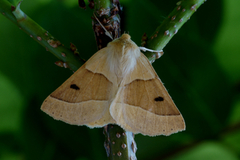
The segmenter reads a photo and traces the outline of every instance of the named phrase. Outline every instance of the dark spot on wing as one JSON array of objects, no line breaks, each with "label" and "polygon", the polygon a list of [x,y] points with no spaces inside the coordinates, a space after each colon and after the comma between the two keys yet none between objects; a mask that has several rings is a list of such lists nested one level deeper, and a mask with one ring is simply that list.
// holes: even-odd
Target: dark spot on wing
[{"label": "dark spot on wing", "polygon": [[165,98],[158,96],[160,97],[157,97],[153,100],[158,101],[163,101],[164,99]]},{"label": "dark spot on wing", "polygon": [[76,90],[80,90],[80,88],[75,84],[71,84],[70,87],[71,88]]}]

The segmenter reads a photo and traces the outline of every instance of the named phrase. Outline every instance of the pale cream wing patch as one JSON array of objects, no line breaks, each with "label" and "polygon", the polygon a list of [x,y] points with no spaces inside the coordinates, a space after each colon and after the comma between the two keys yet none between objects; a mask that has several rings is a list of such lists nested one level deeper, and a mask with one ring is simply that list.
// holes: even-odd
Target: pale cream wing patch
[{"label": "pale cream wing patch", "polygon": [[[146,57],[143,54],[137,61],[137,67],[140,67],[134,69],[132,74],[139,78],[124,79],[114,101],[112,103],[110,108],[110,112],[112,116],[116,121],[120,125],[125,129],[135,133],[141,133],[145,135],[153,136],[158,135],[168,135],[185,129],[185,124],[183,118],[157,75]],[[146,75],[156,75],[151,77]],[[147,80],[146,77],[150,77]],[[129,75],[125,77],[129,77]]]},{"label": "pale cream wing patch", "polygon": [[[115,123],[115,120],[111,116],[109,112],[109,108],[111,101],[115,95],[117,91],[117,85],[113,82],[115,78],[113,72],[110,77],[107,75],[110,75],[109,70],[106,70],[106,55],[102,52],[98,52],[79,69],[67,80],[56,90],[49,96],[46,99],[43,103],[41,109],[55,119],[63,121],[70,124],[81,125],[87,125],[90,127],[100,127],[110,123]],[[89,61],[92,63],[89,66]]]},{"label": "pale cream wing patch", "polygon": [[[157,76],[154,70],[148,60],[142,52],[141,55],[138,59],[134,68],[134,72],[133,70],[131,73],[124,77],[124,84],[128,84],[135,80],[147,80],[155,78]],[[154,72],[151,71],[153,70]]]}]

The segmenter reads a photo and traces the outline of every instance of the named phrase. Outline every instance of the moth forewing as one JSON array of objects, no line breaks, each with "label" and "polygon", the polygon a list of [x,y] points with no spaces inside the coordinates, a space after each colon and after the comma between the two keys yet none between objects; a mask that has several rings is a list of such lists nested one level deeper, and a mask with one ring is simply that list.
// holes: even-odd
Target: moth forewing
[{"label": "moth forewing", "polygon": [[70,124],[81,125],[89,125],[89,127],[100,127],[110,123],[115,123],[115,120],[111,116],[109,112],[109,107],[112,100],[117,91],[116,77],[114,73],[109,73],[110,71],[106,66],[107,55],[105,54],[104,50],[100,50],[95,54],[80,68],[67,80],[56,90],[50,95],[47,98],[42,104],[41,109],[55,119],[63,121]]},{"label": "moth forewing", "polygon": [[116,123],[120,125],[127,130],[136,133],[141,133],[145,135],[154,136],[163,134],[164,135],[169,135],[178,131],[185,130],[185,124],[182,116],[175,105],[167,91],[158,77],[152,66],[146,57],[141,53],[141,56],[136,60],[136,64],[131,72],[126,75],[123,79],[120,87],[115,99],[112,103],[110,107],[110,112],[112,116],[116,121]]}]

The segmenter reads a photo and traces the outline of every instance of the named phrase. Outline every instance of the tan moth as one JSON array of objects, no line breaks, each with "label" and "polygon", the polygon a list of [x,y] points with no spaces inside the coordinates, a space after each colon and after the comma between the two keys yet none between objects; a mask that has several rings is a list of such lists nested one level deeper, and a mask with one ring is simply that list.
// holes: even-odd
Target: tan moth
[{"label": "tan moth", "polygon": [[51,94],[46,99],[40,108],[55,119],[60,120],[73,125],[85,125],[91,128],[96,127],[101,127],[108,124],[116,124],[128,131],[135,133],[140,133],[144,135],[154,136],[159,135],[169,135],[185,129],[185,123],[183,118],[149,61],[134,42],[130,38],[129,34],[124,34],[119,38],[114,40],[105,47],[97,52],[67,80]]}]

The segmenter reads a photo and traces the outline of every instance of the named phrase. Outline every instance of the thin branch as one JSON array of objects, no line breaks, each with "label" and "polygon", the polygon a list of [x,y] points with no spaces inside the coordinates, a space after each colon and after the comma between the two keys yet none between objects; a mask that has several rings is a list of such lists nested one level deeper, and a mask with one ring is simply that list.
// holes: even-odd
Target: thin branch
[{"label": "thin branch", "polygon": [[[109,42],[112,41],[112,38],[108,38],[110,34],[114,39],[117,38],[121,35],[120,21],[121,21],[119,13],[120,11],[120,5],[118,0],[94,0],[94,13],[95,18],[93,21],[93,28],[95,35],[98,48],[99,49],[106,47]],[[105,140],[104,144],[108,158],[110,160],[126,160],[130,159],[132,160],[136,159],[136,155],[135,155],[137,148],[136,149],[136,144],[134,140],[134,134],[131,132],[126,131],[119,126],[111,124],[109,125],[104,126],[104,130]]]},{"label": "thin branch", "polygon": [[110,12],[109,12],[112,5],[110,0],[94,0],[94,9],[97,13],[98,11],[99,16],[105,15],[110,16]]},{"label": "thin branch", "polygon": [[105,34],[110,38],[111,38],[112,41],[113,39],[113,38],[111,34],[110,35],[110,31],[109,33],[106,29],[98,19],[94,13],[93,14],[95,18],[96,21],[97,19],[97,21],[101,27],[105,30]]},{"label": "thin branch", "polygon": [[6,0],[1,0],[0,3],[0,11],[4,16],[10,20],[15,24],[22,30],[25,32],[32,38],[44,47],[53,54],[59,59],[62,60],[56,63],[56,64],[63,67],[69,68],[74,71],[76,71],[84,62],[79,56],[76,48],[73,44],[70,49],[65,47],[64,46],[60,41],[55,38],[47,31],[40,26],[23,12],[20,8],[21,1],[17,6],[14,6],[9,2]]},{"label": "thin branch", "polygon": [[[183,0],[178,2],[176,7],[161,24],[147,41],[144,42],[144,47],[154,50],[162,50],[171,39],[178,31],[182,26],[185,23],[189,20],[191,16],[206,0]],[[150,61],[150,62],[154,62],[157,58],[155,53],[149,52],[147,52],[143,53],[147,56]]]}]

